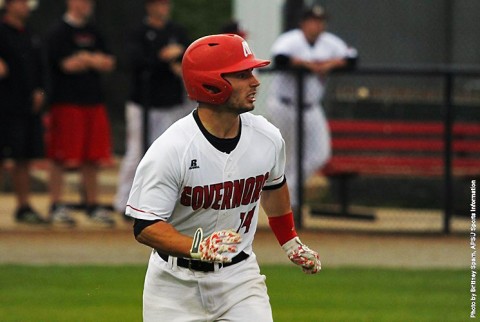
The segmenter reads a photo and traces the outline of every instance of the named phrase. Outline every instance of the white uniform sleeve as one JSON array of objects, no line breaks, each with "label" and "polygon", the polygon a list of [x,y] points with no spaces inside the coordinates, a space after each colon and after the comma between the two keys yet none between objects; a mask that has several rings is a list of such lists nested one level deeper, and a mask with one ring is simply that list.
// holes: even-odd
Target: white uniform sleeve
[{"label": "white uniform sleeve", "polygon": [[166,221],[172,213],[179,195],[181,171],[180,172],[179,160],[176,155],[176,150],[164,141],[156,140],[148,151],[140,163],[137,169],[127,205],[126,212],[127,215],[135,218],[147,220],[162,220]]},{"label": "white uniform sleeve", "polygon": [[265,184],[266,187],[278,185],[284,181],[285,164],[286,160],[285,147],[285,143],[281,135],[276,146],[276,161],[274,166],[271,171],[268,179]]},{"label": "white uniform sleeve", "polygon": [[289,56],[291,55],[297,50],[298,44],[296,44],[294,34],[293,36],[292,32],[288,32],[279,36],[272,46],[271,52],[272,56],[280,55],[280,54]]},{"label": "white uniform sleeve", "polygon": [[329,34],[330,38],[330,45],[332,53],[332,57],[347,57],[349,53],[349,49],[347,44],[340,38],[332,34]]}]

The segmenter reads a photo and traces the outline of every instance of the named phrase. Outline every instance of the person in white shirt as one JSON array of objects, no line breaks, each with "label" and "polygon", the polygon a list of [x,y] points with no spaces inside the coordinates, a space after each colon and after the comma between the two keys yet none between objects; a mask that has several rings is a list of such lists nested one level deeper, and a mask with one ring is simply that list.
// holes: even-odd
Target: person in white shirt
[{"label": "person in white shirt", "polygon": [[304,86],[303,105],[304,115],[303,176],[305,180],[327,163],[331,155],[330,133],[321,103],[325,90],[326,78],[329,72],[335,69],[352,67],[356,59],[356,52],[341,39],[332,33],[326,31],[326,13],[323,7],[316,5],[305,10],[300,21],[299,28],[288,31],[280,35],[274,43],[271,50],[276,69],[283,69],[287,71],[276,73],[273,80],[271,94],[268,101],[267,112],[272,123],[279,128],[286,142],[286,175],[289,183],[292,205],[295,210],[298,205],[297,192],[297,127],[297,81],[292,69],[303,69],[308,72],[304,77]]}]

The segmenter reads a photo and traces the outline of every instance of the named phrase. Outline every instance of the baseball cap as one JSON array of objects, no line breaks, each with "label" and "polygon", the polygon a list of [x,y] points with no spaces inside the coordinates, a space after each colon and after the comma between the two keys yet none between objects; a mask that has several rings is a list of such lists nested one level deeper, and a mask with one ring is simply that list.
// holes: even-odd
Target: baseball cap
[{"label": "baseball cap", "polygon": [[315,5],[313,6],[308,8],[303,11],[301,18],[302,21],[308,19],[326,19],[327,15],[325,9],[320,5]]}]

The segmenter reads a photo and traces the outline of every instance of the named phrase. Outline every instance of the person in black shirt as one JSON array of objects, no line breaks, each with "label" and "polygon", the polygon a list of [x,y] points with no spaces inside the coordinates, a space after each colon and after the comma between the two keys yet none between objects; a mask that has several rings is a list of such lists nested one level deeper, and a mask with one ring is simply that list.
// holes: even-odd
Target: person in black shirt
[{"label": "person in black shirt", "polygon": [[14,160],[13,179],[15,193],[17,201],[17,209],[15,215],[16,221],[21,222],[39,224],[48,223],[36,211],[31,208],[29,200],[30,183],[29,173],[31,161],[43,157],[41,110],[44,100],[43,84],[41,74],[40,41],[24,28],[31,11],[27,0],[6,0],[5,5],[5,13],[0,22],[0,160],[0,165],[7,159]]},{"label": "person in black shirt", "polygon": [[[135,29],[129,36],[127,43],[128,54],[132,71],[132,91],[129,100],[126,104],[125,115],[127,127],[126,142],[126,152],[121,165],[117,192],[114,203],[115,210],[123,214],[132,184],[136,168],[145,150],[144,142],[152,143],[159,136],[173,123],[190,112],[194,108],[186,103],[185,94],[181,74],[181,61],[185,49],[190,43],[184,28],[170,20],[171,5],[170,0],[145,0],[146,16],[142,24]],[[147,141],[143,137],[143,113],[147,109],[149,122]]]},{"label": "person in black shirt", "polygon": [[52,160],[51,185],[51,217],[53,222],[71,226],[75,223],[61,202],[64,168],[79,168],[83,178],[84,200],[87,213],[92,220],[104,226],[113,226],[114,222],[103,207],[98,206],[98,186],[97,177],[100,165],[111,161],[111,147],[110,128],[101,85],[101,74],[115,69],[115,58],[110,54],[100,33],[89,21],[94,8],[94,0],[67,0],[67,11],[62,20],[57,23],[50,32],[47,41],[49,65],[51,72],[51,104],[50,114],[51,122],[48,136],[48,146],[47,155]]}]

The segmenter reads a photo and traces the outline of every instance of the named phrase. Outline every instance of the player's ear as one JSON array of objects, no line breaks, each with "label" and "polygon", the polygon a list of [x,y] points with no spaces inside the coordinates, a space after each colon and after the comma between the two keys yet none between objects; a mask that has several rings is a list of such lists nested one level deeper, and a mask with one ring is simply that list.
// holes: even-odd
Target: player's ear
[{"label": "player's ear", "polygon": [[214,86],[209,85],[205,84],[202,86],[209,92],[213,94],[217,94],[221,92],[220,89]]}]

